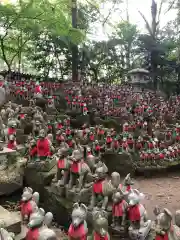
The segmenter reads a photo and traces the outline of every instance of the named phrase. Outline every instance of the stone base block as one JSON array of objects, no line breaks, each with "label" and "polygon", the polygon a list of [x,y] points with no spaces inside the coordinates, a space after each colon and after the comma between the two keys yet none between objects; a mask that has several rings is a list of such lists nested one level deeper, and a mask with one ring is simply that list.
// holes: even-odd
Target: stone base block
[{"label": "stone base block", "polygon": [[89,204],[89,203],[91,196],[92,193],[91,188],[85,189],[87,188],[82,189],[80,192],[76,192],[76,190],[75,189],[69,190],[71,189],[66,188],[66,198],[71,201],[74,202],[80,202],[85,204]]},{"label": "stone base block", "polygon": [[65,186],[59,186],[58,183],[52,183],[51,186],[53,193],[61,197],[65,197],[66,193],[65,195],[66,192],[65,189],[66,191]]},{"label": "stone base block", "polygon": [[10,212],[2,207],[1,205],[0,207],[0,222],[2,222],[4,228],[7,229],[8,232],[12,232],[16,234],[20,233],[21,231],[21,218],[20,213],[16,212]]},{"label": "stone base block", "polygon": [[37,171],[44,172],[48,172],[56,165],[56,161],[53,159],[54,160],[40,161],[28,162],[27,167],[27,168],[32,169],[36,169]]}]

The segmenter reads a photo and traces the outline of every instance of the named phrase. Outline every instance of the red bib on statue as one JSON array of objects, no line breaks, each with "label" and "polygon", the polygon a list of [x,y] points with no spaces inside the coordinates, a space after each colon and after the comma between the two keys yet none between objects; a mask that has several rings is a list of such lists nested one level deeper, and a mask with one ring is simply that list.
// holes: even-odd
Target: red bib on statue
[{"label": "red bib on statue", "polygon": [[75,228],[73,228],[75,227],[71,224],[68,231],[68,236],[74,238],[72,239],[85,240],[87,239],[86,231],[84,225],[85,224],[81,224],[79,227]]},{"label": "red bib on statue", "polygon": [[131,206],[129,209],[129,217],[130,221],[140,221],[141,215],[140,217],[139,205],[134,205],[136,206]]},{"label": "red bib on statue", "polygon": [[38,240],[39,236],[39,232],[38,228],[34,228],[36,229],[29,229],[26,236],[26,240]]}]

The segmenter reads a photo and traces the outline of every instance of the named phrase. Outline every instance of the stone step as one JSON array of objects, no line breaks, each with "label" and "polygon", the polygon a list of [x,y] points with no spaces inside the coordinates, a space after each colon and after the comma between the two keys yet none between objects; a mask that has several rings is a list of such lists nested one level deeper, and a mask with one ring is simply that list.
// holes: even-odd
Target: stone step
[{"label": "stone step", "polygon": [[21,217],[19,212],[10,212],[1,206],[0,207],[0,223],[2,222],[4,228],[7,229],[8,232],[12,232],[16,234],[19,234],[21,231]]}]

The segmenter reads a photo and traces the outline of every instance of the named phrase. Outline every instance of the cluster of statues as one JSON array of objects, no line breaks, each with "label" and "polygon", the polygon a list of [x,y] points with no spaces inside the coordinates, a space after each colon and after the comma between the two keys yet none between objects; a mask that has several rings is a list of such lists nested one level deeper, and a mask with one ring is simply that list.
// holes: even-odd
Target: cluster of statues
[{"label": "cluster of statues", "polygon": [[[174,215],[166,208],[162,210],[156,206],[154,210],[155,217],[154,221],[149,220],[147,214],[146,210],[141,201],[144,197],[144,194],[135,189],[130,189],[128,193],[124,193],[122,189],[118,189],[113,195],[112,202],[113,209],[112,222],[111,227],[107,211],[100,209],[94,209],[91,213],[85,204],[75,202],[72,208],[71,223],[67,232],[68,238],[70,240],[92,239],[97,240],[101,239],[106,240],[110,240],[113,235],[112,230],[120,233],[119,237],[124,236],[127,238],[134,240],[141,239],[172,240],[176,240],[180,239],[180,210],[177,210]],[[58,239],[55,232],[52,228],[53,213],[49,212],[45,213],[45,210],[39,207],[39,194],[29,187],[25,187],[22,194],[20,207],[21,211],[22,227],[24,234],[24,239],[29,240],[56,240]],[[0,234],[1,239],[14,240],[16,236],[12,233],[8,233],[1,225]],[[92,232],[88,230],[88,215],[92,214],[92,222],[93,230]]]}]

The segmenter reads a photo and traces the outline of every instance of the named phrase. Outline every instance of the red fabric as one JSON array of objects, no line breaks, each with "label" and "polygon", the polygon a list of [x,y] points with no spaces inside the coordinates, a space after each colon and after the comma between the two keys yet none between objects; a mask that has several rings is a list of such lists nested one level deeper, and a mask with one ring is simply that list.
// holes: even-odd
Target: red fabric
[{"label": "red fabric", "polygon": [[37,228],[32,228],[34,229],[29,229],[26,235],[26,238],[24,239],[29,240],[38,240],[39,236],[39,229]]},{"label": "red fabric", "polygon": [[160,159],[164,159],[165,157],[166,156],[162,153],[160,153],[159,156]]},{"label": "red fabric", "polygon": [[[129,185],[126,187],[126,191],[128,191],[128,193],[131,189],[131,185]],[[122,189],[123,187],[123,185],[121,184],[119,184],[119,188]]]},{"label": "red fabric", "polygon": [[58,169],[64,169],[65,167],[65,163],[64,159],[59,159],[58,162]]},{"label": "red fabric", "polygon": [[51,156],[50,155],[50,145],[48,139],[44,138],[45,139],[39,139],[37,142],[37,150],[38,156],[43,157]]},{"label": "red fabric", "polygon": [[132,221],[140,221],[141,215],[140,217],[139,205],[137,204],[138,205],[130,206],[129,208],[129,212],[128,210],[129,216],[129,220]]},{"label": "red fabric", "polygon": [[96,182],[93,184],[93,192],[97,194],[102,194],[103,190],[103,184],[104,180],[100,180]]},{"label": "red fabric", "polygon": [[108,239],[108,234],[104,235],[106,236],[101,236],[99,233],[95,232],[94,233],[93,240],[108,240],[109,238]]},{"label": "red fabric", "polygon": [[16,129],[12,128],[8,128],[8,135],[16,134]]},{"label": "red fabric", "polygon": [[94,141],[94,137],[95,139],[94,135],[90,135],[90,137],[89,137],[91,141]]},{"label": "red fabric", "polygon": [[42,91],[41,92],[41,87],[40,86],[36,86],[35,89],[35,93],[41,93]]},{"label": "red fabric", "polygon": [[124,211],[123,207],[125,200],[123,200],[119,203],[115,204],[113,204],[113,208],[112,209],[113,216],[118,217],[122,217],[123,215],[123,211]]},{"label": "red fabric", "polygon": [[32,212],[31,200],[30,200],[26,202],[22,202],[20,206],[21,208],[21,212],[22,216],[28,215],[28,218]]},{"label": "red fabric", "polygon": [[79,164],[81,163],[77,162],[73,162],[71,166],[71,172],[75,173],[79,173],[80,169],[78,168],[80,167]]},{"label": "red fabric", "polygon": [[58,129],[62,129],[63,127],[64,126],[60,123],[58,123],[57,127]]},{"label": "red fabric", "polygon": [[107,137],[106,139],[106,143],[108,143],[108,144],[112,142],[112,138],[111,137]]},{"label": "red fabric", "polygon": [[158,235],[156,235],[155,240],[169,240],[167,232],[164,236]]},{"label": "red fabric", "polygon": [[96,151],[100,151],[101,148],[98,144],[95,148]]},{"label": "red fabric", "polygon": [[10,140],[7,145],[7,148],[12,149],[14,149],[16,145],[16,143],[13,139],[12,141]]},{"label": "red fabric", "polygon": [[82,240],[86,240],[87,238],[87,234],[85,229],[84,224],[82,224],[78,227],[77,228],[73,228],[75,227],[71,224],[68,231],[68,236],[74,239]]},{"label": "red fabric", "polygon": [[25,118],[25,114],[20,114],[20,118],[23,119]]},{"label": "red fabric", "polygon": [[29,152],[30,156],[35,156],[37,153],[37,147],[35,145],[34,147],[30,149],[30,154]]}]

